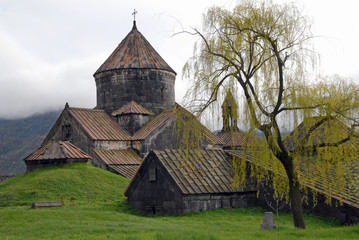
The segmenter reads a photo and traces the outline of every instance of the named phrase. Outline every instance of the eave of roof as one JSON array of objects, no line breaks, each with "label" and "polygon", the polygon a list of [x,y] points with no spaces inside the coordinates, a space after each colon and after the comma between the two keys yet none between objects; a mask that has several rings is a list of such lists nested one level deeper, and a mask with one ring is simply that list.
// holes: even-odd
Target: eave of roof
[{"label": "eave of roof", "polygon": [[71,159],[92,159],[92,157],[91,156],[84,152],[79,148],[67,141],[52,141],[45,144],[44,144],[25,158],[24,161],[45,160],[50,160]]},{"label": "eave of roof", "polygon": [[97,157],[101,160],[114,172],[127,178],[132,178],[137,170],[137,169],[141,162],[141,158],[133,149],[121,150],[116,150],[92,149],[92,150]]},{"label": "eave of roof", "polygon": [[92,149],[93,152],[103,161],[107,164],[109,165],[134,164],[139,165],[141,162],[141,158],[135,151],[131,149],[123,150],[118,150],[114,149],[110,150],[100,149]]}]

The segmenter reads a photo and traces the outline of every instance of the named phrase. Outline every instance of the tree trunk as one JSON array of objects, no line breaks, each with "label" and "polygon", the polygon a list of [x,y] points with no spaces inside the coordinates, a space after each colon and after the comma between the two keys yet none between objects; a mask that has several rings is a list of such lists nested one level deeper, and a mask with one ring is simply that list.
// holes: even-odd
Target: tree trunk
[{"label": "tree trunk", "polygon": [[294,179],[289,179],[289,192],[290,202],[292,214],[294,225],[296,228],[300,228],[305,229],[305,224],[303,216],[302,205],[302,198],[300,190],[300,186],[299,182],[295,181],[292,180]]},{"label": "tree trunk", "polygon": [[300,228],[305,229],[305,224],[303,216],[302,203],[302,195],[300,191],[300,185],[297,173],[294,168],[293,159],[292,157],[286,154],[283,156],[281,156],[280,160],[282,163],[286,171],[288,179],[289,189],[289,196],[290,204],[293,220],[294,225],[296,228]]}]

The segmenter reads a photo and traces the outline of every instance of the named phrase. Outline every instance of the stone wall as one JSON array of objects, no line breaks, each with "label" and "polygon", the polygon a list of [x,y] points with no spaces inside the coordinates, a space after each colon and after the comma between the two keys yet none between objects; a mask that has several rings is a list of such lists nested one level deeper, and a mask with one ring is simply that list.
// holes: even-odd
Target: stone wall
[{"label": "stone wall", "polygon": [[128,197],[128,201],[134,208],[147,214],[162,214],[181,215],[183,211],[182,195],[174,181],[156,158],[151,158],[151,160],[147,162],[147,165],[142,167],[140,172],[138,172],[137,178],[133,179],[131,185],[133,186],[126,195]]},{"label": "stone wall", "polygon": [[147,124],[149,120],[149,116],[148,115],[136,114],[124,114],[116,117],[117,119],[117,123],[122,127],[128,132],[132,135],[135,133],[145,125]]},{"label": "stone wall", "polygon": [[[354,204],[344,201],[341,202],[333,197],[331,204],[326,203],[326,197],[323,193],[319,192],[316,193],[315,201],[313,198],[313,189],[307,187],[305,192],[309,193],[307,194],[307,200],[303,202],[303,210],[307,210],[315,215],[338,220],[341,224],[346,225],[350,225],[359,223],[359,206],[355,206]],[[273,197],[272,183],[269,182],[265,187],[262,183],[259,189],[259,194],[258,205],[267,210],[272,211],[274,210],[269,206],[269,202],[274,206],[276,206],[276,201]],[[280,202],[281,207],[279,210],[282,212],[290,212],[290,207],[284,200]]]},{"label": "stone wall", "polygon": [[160,150],[170,149],[174,149],[178,148],[177,139],[177,137],[173,134],[174,120],[172,117],[171,119],[167,120],[163,125],[146,138],[142,144],[140,152],[142,156],[146,155],[151,149]]},{"label": "stone wall", "polygon": [[120,141],[112,140],[114,141],[102,140],[96,140],[93,145],[95,149],[113,150],[123,150],[130,149],[131,147],[131,141]]},{"label": "stone wall", "polygon": [[46,168],[54,166],[64,165],[68,165],[74,163],[91,163],[91,160],[89,159],[62,159],[58,160],[45,160],[37,161],[39,160],[26,161],[26,172],[28,172],[41,168]]},{"label": "stone wall", "polygon": [[132,100],[156,114],[170,107],[174,107],[175,103],[175,94],[174,89],[175,77],[174,73],[162,70],[146,69],[117,69],[96,74],[95,78],[97,90],[97,108],[106,110],[105,111],[109,114],[128,103]]},{"label": "stone wall", "polygon": [[329,218],[333,218],[338,220],[342,224],[347,225],[351,225],[359,223],[359,206],[355,206],[349,202],[343,201],[341,202],[336,199],[332,198],[331,204],[325,203],[326,197],[322,193],[318,193],[317,197],[317,203],[313,208],[313,199],[312,192],[310,192],[308,198],[308,203],[303,203],[303,208],[311,211],[313,214]]},{"label": "stone wall", "polygon": [[256,206],[257,200],[256,196],[256,192],[239,192],[237,193],[210,194],[192,195],[185,195],[183,198],[184,205],[183,210],[184,213],[191,212],[216,209],[229,208],[245,208],[252,207]]},{"label": "stone wall", "polygon": [[[69,112],[65,109],[58,119],[53,127],[45,138],[44,142],[53,141],[69,141],[77,147],[78,147],[86,153],[90,154],[91,150],[94,146],[94,142],[84,131],[74,119],[70,116]],[[69,133],[67,137],[64,133],[64,126],[67,126],[67,130]]]}]

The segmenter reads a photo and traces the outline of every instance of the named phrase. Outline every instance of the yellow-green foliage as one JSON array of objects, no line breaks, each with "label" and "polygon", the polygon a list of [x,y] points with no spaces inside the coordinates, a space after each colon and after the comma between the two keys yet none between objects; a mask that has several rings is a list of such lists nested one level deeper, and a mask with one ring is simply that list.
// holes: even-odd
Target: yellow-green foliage
[{"label": "yellow-green foliage", "polygon": [[[319,188],[328,194],[328,203],[334,190],[340,193],[339,198],[359,193],[354,186],[356,181],[348,171],[358,172],[357,162],[358,144],[355,130],[359,123],[359,105],[358,86],[337,76],[329,77],[316,76],[317,58],[312,46],[311,19],[303,15],[301,10],[294,3],[276,4],[271,1],[242,0],[231,10],[214,6],[207,11],[203,18],[203,30],[195,29],[194,33],[200,38],[194,48],[194,53],[184,67],[184,76],[192,80],[192,85],[186,95],[189,103],[197,113],[205,113],[214,119],[218,119],[220,100],[223,100],[229,88],[242,105],[238,106],[238,115],[233,118],[238,120],[242,126],[246,127],[250,136],[255,136],[258,131],[263,133],[265,137],[251,146],[246,160],[250,159],[257,163],[252,164],[250,174],[260,182],[273,181],[276,198],[288,198],[289,185],[293,189],[302,183]],[[245,175],[248,171],[243,169],[246,164],[240,160],[234,160],[236,173],[235,180],[238,185],[245,183]],[[301,129],[296,129],[302,121],[306,121],[310,117],[314,118]],[[186,136],[195,135],[196,128],[192,128]],[[295,130],[293,134],[286,137],[285,132]],[[192,145],[187,139],[185,145]],[[348,186],[354,191],[345,190]],[[178,128],[187,128],[178,124]],[[268,173],[269,168],[272,173]]]}]

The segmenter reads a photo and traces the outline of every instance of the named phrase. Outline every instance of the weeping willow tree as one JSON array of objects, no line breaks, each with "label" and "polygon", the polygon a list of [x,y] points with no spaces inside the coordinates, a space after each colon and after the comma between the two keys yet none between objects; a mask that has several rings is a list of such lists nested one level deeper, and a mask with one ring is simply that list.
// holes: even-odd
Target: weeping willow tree
[{"label": "weeping willow tree", "polygon": [[[272,161],[284,169],[287,181],[274,181],[274,188],[279,188],[286,191],[290,204],[295,228],[305,228],[302,210],[302,200],[301,187],[298,174],[298,163],[297,159],[308,153],[323,161],[332,163],[334,154],[337,162],[341,160],[346,148],[341,147],[350,141],[355,134],[355,128],[358,124],[357,108],[358,102],[357,93],[359,89],[352,83],[341,80],[336,77],[320,81],[310,80],[317,64],[317,56],[312,50],[312,44],[311,21],[293,4],[275,4],[271,1],[260,1],[242,0],[231,11],[221,7],[211,7],[203,17],[203,30],[196,29],[190,34],[199,35],[199,40],[194,49],[194,55],[188,61],[184,67],[184,76],[192,80],[193,84],[187,94],[190,105],[196,107],[195,111],[200,114],[206,109],[211,108],[229,88],[234,88],[232,92],[237,93],[237,99],[242,98],[245,107],[240,120],[246,120],[250,129],[256,129],[263,133],[266,147],[271,154],[263,154],[262,158],[267,161]],[[344,135],[331,131],[329,138],[313,137],[314,133],[335,119],[350,126]],[[293,133],[291,143],[286,142],[283,133],[283,123],[291,123],[295,128],[297,123],[305,118],[317,116],[316,121],[312,121],[299,133]],[[326,175],[324,168],[317,173]],[[236,176],[237,181],[243,178]],[[326,134],[326,129],[321,134]]]}]

